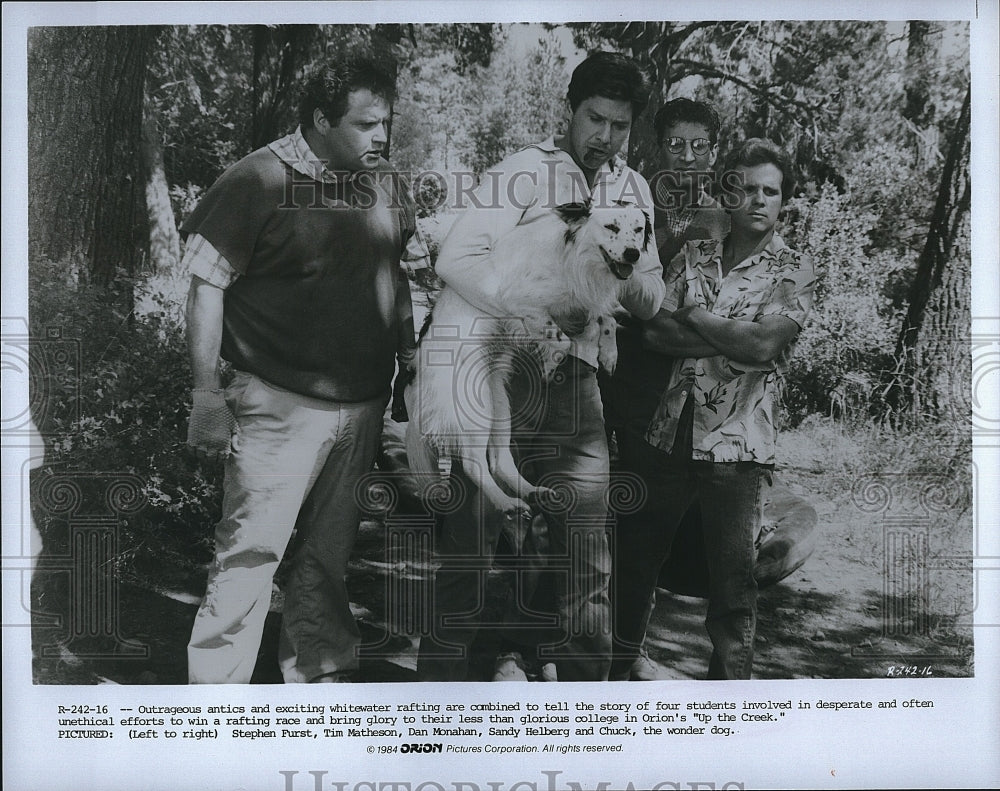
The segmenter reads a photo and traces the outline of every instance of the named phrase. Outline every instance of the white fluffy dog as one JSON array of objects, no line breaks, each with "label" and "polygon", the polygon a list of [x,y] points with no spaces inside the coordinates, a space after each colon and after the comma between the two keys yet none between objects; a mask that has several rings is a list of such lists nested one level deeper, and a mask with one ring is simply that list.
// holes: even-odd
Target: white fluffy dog
[{"label": "white fluffy dog", "polygon": [[531,485],[519,474],[511,453],[511,415],[506,384],[516,363],[515,355],[530,352],[540,367],[540,377],[548,379],[568,352],[572,336],[582,342],[598,341],[600,365],[610,372],[616,360],[615,325],[610,313],[618,306],[619,287],[630,277],[636,261],[651,242],[652,230],[644,211],[632,205],[593,207],[588,204],[565,204],[517,227],[498,240],[491,254],[501,281],[496,297],[505,315],[497,318],[476,308],[447,286],[442,290],[423,329],[416,356],[414,378],[405,395],[410,418],[406,438],[411,467],[423,473],[449,469],[449,458],[458,458],[468,477],[479,485],[491,504],[510,518],[525,517],[544,490]]}]

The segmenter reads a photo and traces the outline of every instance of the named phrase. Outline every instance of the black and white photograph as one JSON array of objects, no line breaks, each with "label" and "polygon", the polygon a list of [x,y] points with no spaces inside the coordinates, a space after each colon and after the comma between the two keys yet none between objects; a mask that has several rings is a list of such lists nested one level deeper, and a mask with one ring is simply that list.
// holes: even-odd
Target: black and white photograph
[{"label": "black and white photograph", "polygon": [[17,790],[60,784],[77,789],[580,788],[991,787],[1000,781],[998,468],[1000,464],[996,3],[930,3],[880,9],[768,4],[510,5],[431,3],[156,4],[4,5],[3,415],[4,785]]}]

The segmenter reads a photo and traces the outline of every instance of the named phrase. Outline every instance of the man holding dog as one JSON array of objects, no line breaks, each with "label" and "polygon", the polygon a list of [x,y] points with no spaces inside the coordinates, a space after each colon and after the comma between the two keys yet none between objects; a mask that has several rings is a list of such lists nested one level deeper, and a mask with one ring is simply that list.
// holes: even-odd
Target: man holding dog
[{"label": "man holding dog", "polygon": [[[469,652],[482,620],[486,580],[502,531],[512,538],[521,568],[513,592],[519,632],[538,648],[537,662],[556,666],[559,680],[606,680],[610,669],[611,629],[608,590],[610,559],[604,530],[609,464],[598,389],[596,327],[561,327],[577,339],[550,383],[542,382],[540,370],[516,370],[510,381],[515,456],[526,478],[536,485],[547,486],[565,494],[525,531],[488,507],[478,493],[468,496],[457,511],[445,515],[436,548],[442,564],[433,583],[432,632],[421,640],[417,671],[422,680],[464,680],[469,670]],[[639,205],[652,222],[652,199],[646,183],[617,156],[636,118],[645,107],[650,89],[637,63],[621,55],[603,52],[591,55],[574,70],[567,94],[571,111],[567,134],[524,148],[495,166],[444,241],[437,263],[437,274],[466,300],[491,315],[501,316],[496,274],[505,263],[490,257],[495,243],[506,232],[566,203],[616,201]],[[665,293],[661,266],[650,242],[622,287],[620,301],[625,308],[642,319],[653,316]],[[526,678],[519,661],[499,674],[513,680]]]},{"label": "man holding dog", "polygon": [[620,516],[615,545],[615,658],[611,678],[626,678],[641,647],[652,590],[685,512],[696,502],[700,507],[709,578],[709,606],[706,625],[713,647],[707,675],[711,679],[750,679],[756,626],[755,536],[760,530],[763,487],[770,479],[775,460],[776,418],[780,382],[796,339],[811,308],[815,280],[810,259],[788,248],[774,230],[781,209],[795,182],[789,157],[769,140],[750,139],[728,156],[723,175],[723,203],[730,215],[731,230],[724,240],[689,241],[666,269],[667,294],[659,314],[643,328],[643,342],[649,350],[670,356],[669,378],[645,432],[620,431],[619,440],[623,468],[645,480],[649,500],[638,514]]},{"label": "man holding dog", "polygon": [[[186,238],[185,260],[192,275],[186,318],[195,385],[187,444],[203,459],[225,458],[223,515],[216,528],[215,558],[187,650],[191,683],[249,683],[253,671],[272,594],[272,580],[294,528],[298,539],[285,589],[279,659],[285,682],[347,681],[356,666],[360,635],[350,610],[344,578],[360,520],[354,487],[374,462],[400,338],[414,340],[408,286],[399,269],[400,256],[414,228],[413,208],[393,178],[380,178],[394,81],[375,61],[352,54],[317,69],[303,87],[297,131],[254,152],[233,166],[210,188],[182,228]],[[219,354],[236,368],[232,384],[221,389]]]},{"label": "man holding dog", "polygon": [[[723,239],[729,229],[729,216],[710,193],[715,181],[713,169],[718,155],[721,122],[718,112],[708,103],[681,97],[668,101],[657,111],[653,125],[659,147],[659,169],[649,180],[655,203],[655,232],[660,261],[665,270],[687,241],[702,239]],[[643,321],[622,320],[617,333],[618,364],[613,376],[602,375],[600,379],[607,431],[619,437],[628,431],[635,438],[643,436],[667,382],[671,360],[660,353],[649,349],[642,343]],[[615,595],[615,588],[619,575],[613,572],[611,594],[613,608],[626,610],[614,616],[617,633],[627,624],[634,624],[644,632],[655,601],[655,592],[641,614],[631,612],[632,602]],[[643,648],[630,667],[623,669],[616,661],[613,679],[656,680],[667,677],[662,668],[650,659]],[[641,466],[641,460],[627,456],[637,443],[627,438],[616,444],[618,459],[624,469],[633,470]],[[618,522],[617,527],[627,529],[645,516],[642,511]],[[642,642],[633,630],[621,635],[630,642]],[[619,550],[612,546],[612,554],[628,551],[627,544]]]}]

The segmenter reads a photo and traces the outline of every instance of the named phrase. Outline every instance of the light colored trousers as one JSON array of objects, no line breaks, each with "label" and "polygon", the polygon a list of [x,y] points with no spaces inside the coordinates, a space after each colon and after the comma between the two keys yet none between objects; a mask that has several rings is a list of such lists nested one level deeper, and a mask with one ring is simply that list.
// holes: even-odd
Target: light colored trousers
[{"label": "light colored trousers", "polygon": [[360,513],[355,489],[362,476],[372,469],[380,437],[386,398],[360,403],[338,403],[307,397],[278,388],[252,375],[239,371],[225,396],[241,428],[225,467],[223,517],[216,527],[215,559],[209,573],[206,594],[196,617],[188,649],[189,682],[194,683],[248,683],[254,669],[272,593],[272,579],[295,527],[296,544],[286,588],[278,659],[286,682],[305,682],[324,674],[355,669],[360,635],[350,609],[345,582],[346,567],[357,535]]}]

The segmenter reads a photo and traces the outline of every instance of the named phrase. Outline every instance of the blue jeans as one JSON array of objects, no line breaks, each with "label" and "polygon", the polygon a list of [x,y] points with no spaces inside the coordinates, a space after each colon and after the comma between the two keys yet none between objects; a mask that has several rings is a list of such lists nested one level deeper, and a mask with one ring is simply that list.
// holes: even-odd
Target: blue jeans
[{"label": "blue jeans", "polygon": [[611,657],[610,601],[608,595],[610,560],[605,527],[609,466],[600,395],[594,369],[571,355],[561,364],[551,382],[542,386],[537,371],[515,375],[510,384],[514,457],[524,477],[533,484],[553,487],[561,495],[560,502],[522,529],[491,508],[465,474],[453,469],[453,488],[466,493],[457,508],[442,516],[436,550],[441,565],[433,581],[431,634],[421,637],[417,673],[422,680],[464,680],[468,672],[469,650],[482,624],[487,579],[501,534],[506,532],[517,550],[512,598],[502,624],[488,624],[535,648],[539,661],[556,663],[559,680],[607,680]]},{"label": "blue jeans", "polygon": [[761,523],[763,486],[771,474],[770,468],[750,462],[718,463],[684,460],[663,453],[632,432],[618,432],[621,469],[639,476],[645,484],[645,505],[635,513],[619,515],[614,532],[612,599],[614,614],[614,656],[611,679],[624,679],[641,646],[651,610],[650,601],[662,564],[669,555],[674,536],[687,509],[697,502],[700,506],[709,571],[709,607],[705,625],[713,645],[707,677],[711,679],[747,679],[751,677],[757,608],[757,586],[754,576],[755,556],[754,539]]}]

